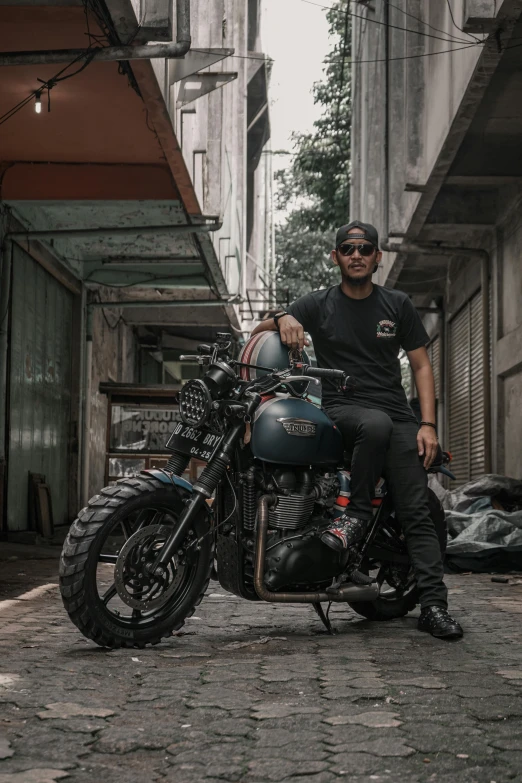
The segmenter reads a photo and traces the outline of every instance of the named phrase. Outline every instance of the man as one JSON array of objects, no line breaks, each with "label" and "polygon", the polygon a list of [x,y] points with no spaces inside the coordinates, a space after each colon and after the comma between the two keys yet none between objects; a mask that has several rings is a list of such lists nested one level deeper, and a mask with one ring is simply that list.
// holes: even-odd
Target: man
[{"label": "man", "polygon": [[[364,536],[372,516],[372,501],[375,485],[381,475],[385,476],[393,498],[397,517],[403,529],[416,576],[421,604],[419,629],[441,638],[460,638],[464,632],[447,611],[447,591],[443,581],[443,568],[438,538],[429,512],[426,469],[431,465],[437,451],[434,379],[426,348],[428,336],[417,312],[405,293],[373,284],[371,278],[382,258],[378,245],[378,232],[372,225],[356,220],[338,230],[331,260],[341,271],[341,284],[302,296],[284,312],[259,324],[253,332],[279,329],[282,342],[293,349],[303,349],[306,332],[311,334],[319,367],[343,369],[356,380],[357,388],[349,399],[342,397],[333,385],[323,384],[324,408],[342,433],[346,447],[353,452],[351,472],[351,498],[349,511],[336,519],[322,537],[324,543],[337,550],[345,549]],[[422,414],[420,429],[407,400],[401,381],[401,370],[398,355],[401,348],[405,349],[413,371]]]}]

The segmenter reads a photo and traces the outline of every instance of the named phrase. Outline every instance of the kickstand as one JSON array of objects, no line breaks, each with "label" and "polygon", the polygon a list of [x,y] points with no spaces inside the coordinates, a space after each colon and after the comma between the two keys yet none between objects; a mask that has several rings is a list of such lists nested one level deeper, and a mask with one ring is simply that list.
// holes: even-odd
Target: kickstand
[{"label": "kickstand", "polygon": [[331,635],[335,635],[335,632],[331,624],[329,617],[329,613],[331,605],[331,601],[328,605],[328,608],[326,614],[325,613],[320,602],[314,602],[312,605],[319,618],[320,618],[327,631]]}]

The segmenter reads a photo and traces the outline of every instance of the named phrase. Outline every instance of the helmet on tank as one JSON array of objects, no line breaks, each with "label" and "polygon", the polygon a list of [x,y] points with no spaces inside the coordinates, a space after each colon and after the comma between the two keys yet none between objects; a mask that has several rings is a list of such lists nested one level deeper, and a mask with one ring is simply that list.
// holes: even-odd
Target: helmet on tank
[{"label": "helmet on tank", "polygon": [[[282,370],[290,367],[290,358],[292,351],[281,342],[279,331],[263,331],[252,336],[244,345],[239,356],[239,361],[249,364],[253,364],[273,369]],[[240,377],[244,380],[253,380],[267,374],[267,370],[261,370],[252,368],[242,367],[240,371]],[[304,350],[302,356],[303,363],[309,363],[309,358]]]}]

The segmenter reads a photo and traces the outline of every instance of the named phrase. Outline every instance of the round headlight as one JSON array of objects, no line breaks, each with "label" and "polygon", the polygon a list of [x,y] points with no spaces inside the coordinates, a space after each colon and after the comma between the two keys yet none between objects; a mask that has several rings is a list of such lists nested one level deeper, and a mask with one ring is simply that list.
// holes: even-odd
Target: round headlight
[{"label": "round headlight", "polygon": [[212,400],[208,389],[201,379],[194,379],[189,381],[184,385],[179,393],[179,400],[180,416],[184,424],[194,426],[203,426],[207,421],[210,414]]}]

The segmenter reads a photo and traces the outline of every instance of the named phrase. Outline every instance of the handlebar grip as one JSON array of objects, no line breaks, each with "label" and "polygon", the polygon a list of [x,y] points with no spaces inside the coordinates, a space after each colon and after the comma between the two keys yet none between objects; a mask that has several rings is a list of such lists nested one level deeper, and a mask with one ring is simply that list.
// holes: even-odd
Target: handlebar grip
[{"label": "handlebar grip", "polygon": [[304,374],[313,377],[322,378],[339,379],[341,380],[345,378],[345,373],[341,370],[313,367],[309,365],[303,364],[301,367]]}]

